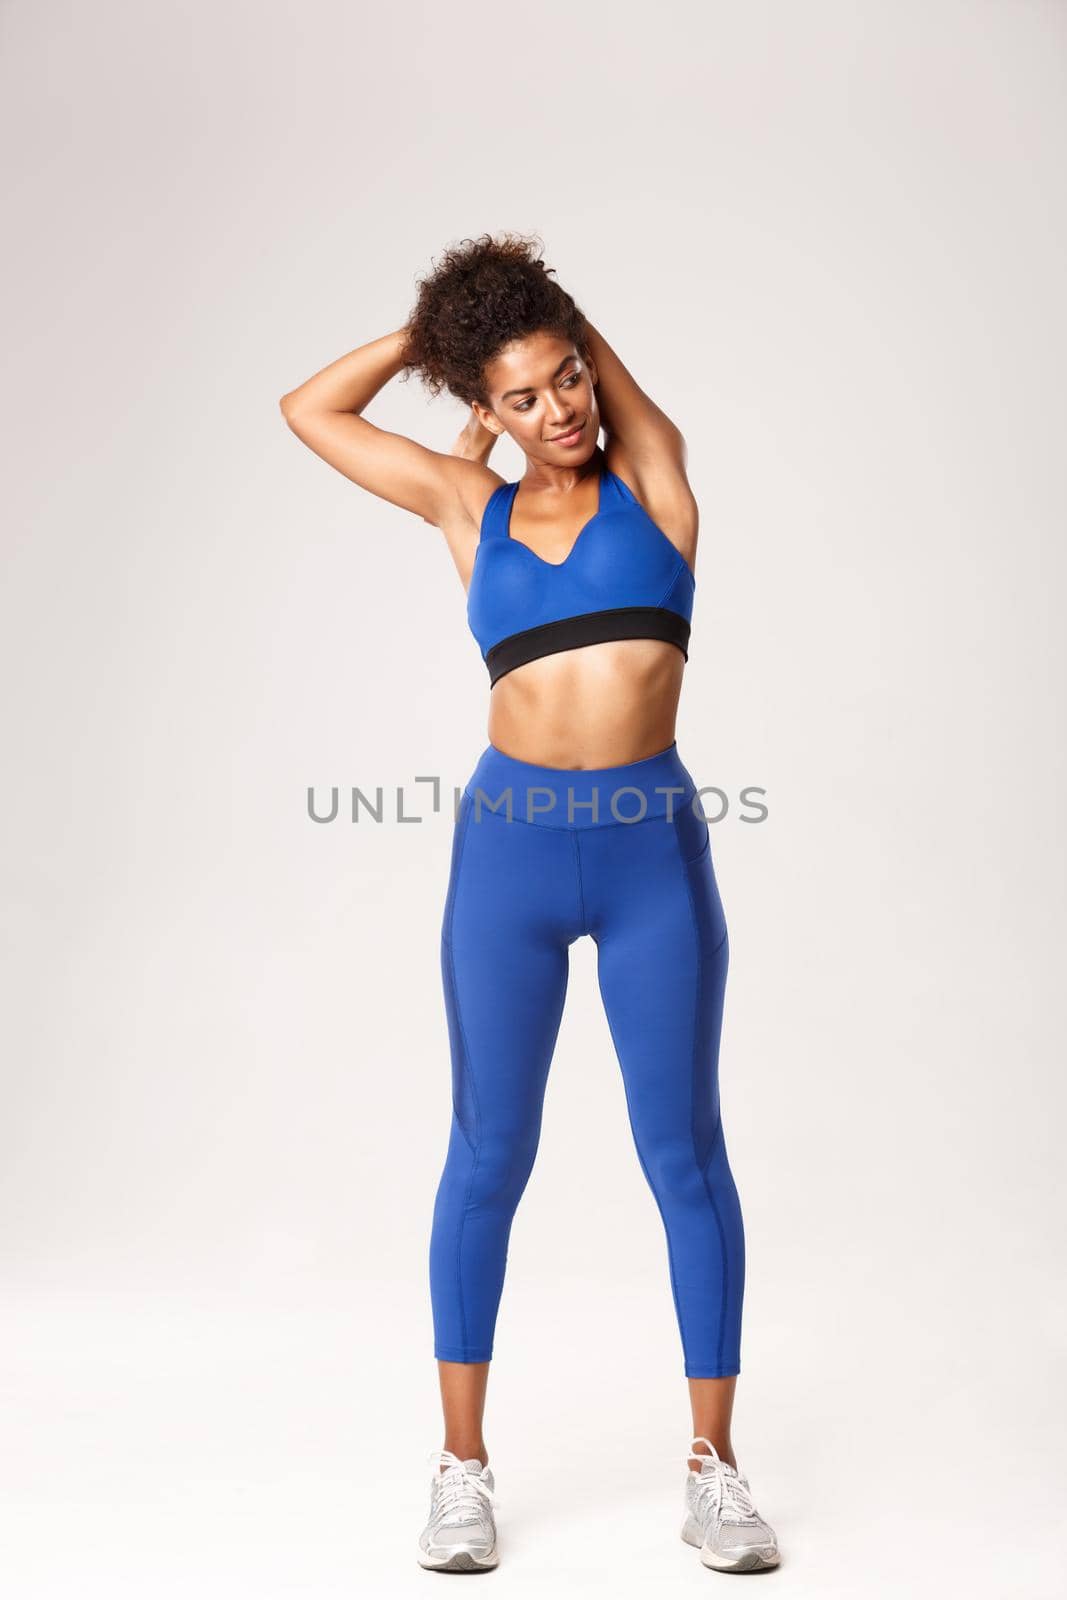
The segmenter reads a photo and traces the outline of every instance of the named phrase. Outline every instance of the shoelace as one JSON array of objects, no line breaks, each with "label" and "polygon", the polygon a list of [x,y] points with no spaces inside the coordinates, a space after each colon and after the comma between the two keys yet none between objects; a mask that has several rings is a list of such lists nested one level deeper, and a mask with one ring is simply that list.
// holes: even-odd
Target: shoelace
[{"label": "shoelace", "polygon": [[699,1477],[695,1491],[698,1513],[703,1518],[712,1508],[722,1521],[740,1524],[757,1523],[761,1521],[748,1485],[740,1474],[728,1469],[709,1440],[699,1435],[691,1441],[691,1446],[699,1443],[708,1446],[707,1456],[690,1448],[684,1459],[688,1465],[690,1459],[712,1459],[716,1465],[716,1471]]},{"label": "shoelace", "polygon": [[[483,1500],[495,1508],[499,1500],[485,1481],[467,1470],[462,1461],[452,1451],[440,1450],[431,1453],[428,1459],[432,1467],[432,1476],[437,1488],[436,1521],[452,1525],[480,1521],[484,1509]],[[444,1464],[446,1471],[439,1470]]]}]

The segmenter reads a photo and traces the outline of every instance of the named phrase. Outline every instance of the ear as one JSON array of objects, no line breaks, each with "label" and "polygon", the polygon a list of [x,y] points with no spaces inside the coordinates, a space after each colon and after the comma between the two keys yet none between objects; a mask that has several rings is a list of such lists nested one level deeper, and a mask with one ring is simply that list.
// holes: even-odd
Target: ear
[{"label": "ear", "polygon": [[505,430],[493,412],[476,401],[471,401],[471,409],[483,428],[492,433],[497,437],[501,436]]}]

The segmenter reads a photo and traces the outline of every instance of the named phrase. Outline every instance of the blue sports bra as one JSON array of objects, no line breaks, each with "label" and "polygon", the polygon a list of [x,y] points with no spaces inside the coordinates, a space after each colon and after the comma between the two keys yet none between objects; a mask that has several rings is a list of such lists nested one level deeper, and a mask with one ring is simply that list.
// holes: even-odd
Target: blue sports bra
[{"label": "blue sports bra", "polygon": [[489,671],[491,685],[516,667],[549,654],[594,643],[631,638],[661,639],[679,646],[687,660],[695,580],[684,557],[642,507],[626,484],[602,462],[597,511],[583,526],[568,556],[560,564],[546,561],[510,534],[510,516],[519,481],[497,486],[486,505],[467,600],[467,619]]}]

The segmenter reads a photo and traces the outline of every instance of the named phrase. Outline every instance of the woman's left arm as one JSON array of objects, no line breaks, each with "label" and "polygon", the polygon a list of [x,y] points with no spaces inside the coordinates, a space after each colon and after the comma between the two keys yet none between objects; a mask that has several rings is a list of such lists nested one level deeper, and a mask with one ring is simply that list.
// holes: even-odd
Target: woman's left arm
[{"label": "woman's left arm", "polygon": [[597,400],[603,426],[607,435],[618,443],[637,468],[670,461],[684,473],[686,464],[686,447],[682,432],[639,385],[600,332],[587,319],[586,330],[590,352],[597,371]]},{"label": "woman's left arm", "polygon": [[597,370],[597,403],[606,438],[605,451],[611,469],[622,474],[652,517],[694,570],[699,528],[699,509],[687,476],[687,445],[681,430],[641,388],[601,334],[586,321],[589,352]]}]

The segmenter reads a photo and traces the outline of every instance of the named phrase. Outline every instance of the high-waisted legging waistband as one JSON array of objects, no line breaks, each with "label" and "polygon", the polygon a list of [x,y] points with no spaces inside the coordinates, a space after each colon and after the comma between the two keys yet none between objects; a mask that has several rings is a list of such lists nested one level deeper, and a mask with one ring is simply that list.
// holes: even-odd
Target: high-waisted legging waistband
[{"label": "high-waisted legging waistband", "polygon": [[475,804],[475,815],[490,813],[534,824],[565,828],[613,825],[660,817],[673,818],[684,805],[692,805],[698,788],[681,759],[675,740],[668,748],[636,761],[608,767],[575,769],[544,766],[510,756],[489,743],[464,789]]}]

